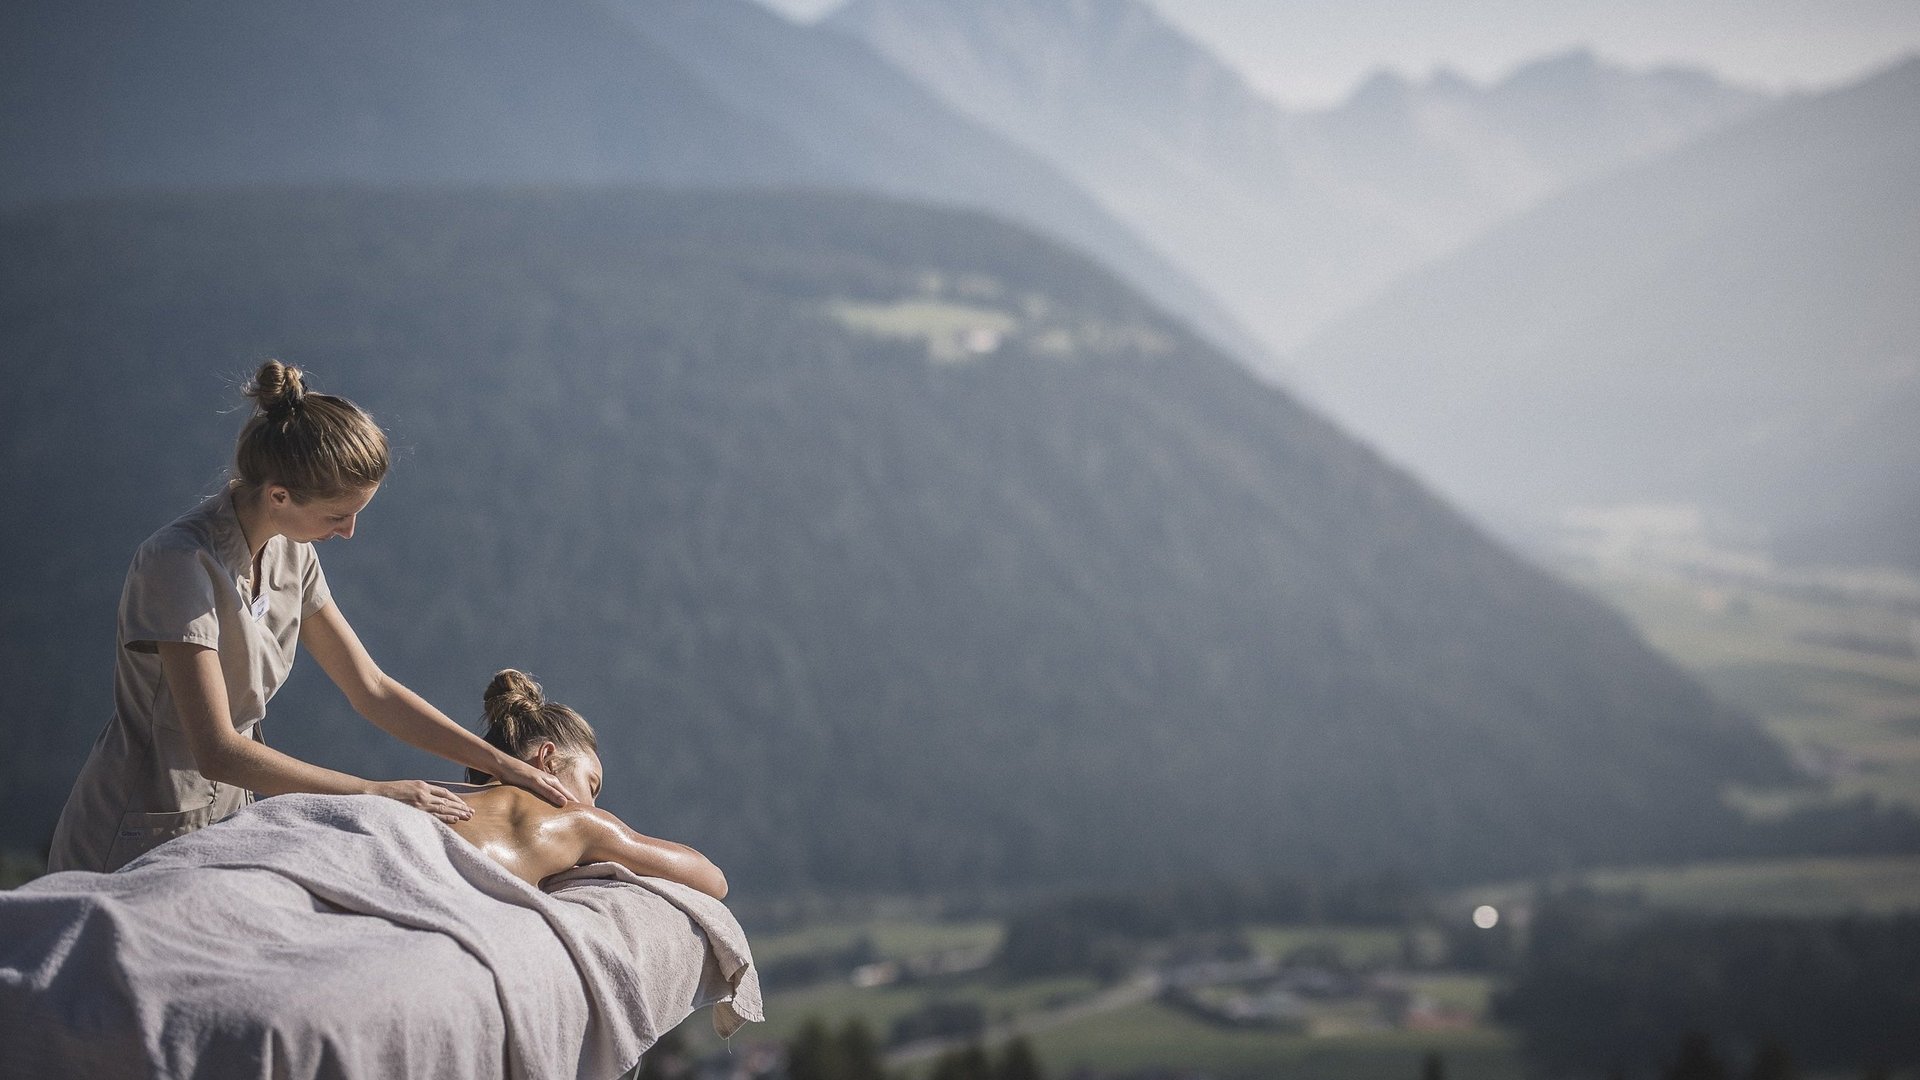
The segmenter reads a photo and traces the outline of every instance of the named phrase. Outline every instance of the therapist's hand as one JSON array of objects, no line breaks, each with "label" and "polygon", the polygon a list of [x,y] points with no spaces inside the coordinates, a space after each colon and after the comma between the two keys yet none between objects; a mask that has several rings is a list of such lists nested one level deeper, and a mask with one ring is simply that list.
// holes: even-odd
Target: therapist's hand
[{"label": "therapist's hand", "polygon": [[473,811],[464,801],[447,789],[419,780],[401,780],[372,783],[370,793],[387,797],[424,811],[449,824],[465,820],[472,816]]},{"label": "therapist's hand", "polygon": [[553,775],[523,761],[503,754],[496,764],[496,771],[492,775],[501,782],[522,788],[542,798],[556,806],[564,806],[573,801],[572,797]]}]

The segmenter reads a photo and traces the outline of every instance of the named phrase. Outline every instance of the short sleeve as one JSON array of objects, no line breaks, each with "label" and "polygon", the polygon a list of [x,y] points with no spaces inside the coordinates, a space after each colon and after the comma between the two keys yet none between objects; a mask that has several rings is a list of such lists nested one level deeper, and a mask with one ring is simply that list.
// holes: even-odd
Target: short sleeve
[{"label": "short sleeve", "polygon": [[215,588],[208,565],[194,549],[143,549],[137,553],[125,584],[121,606],[121,645],[134,652],[155,653],[159,642],[185,642],[218,649],[219,631]]},{"label": "short sleeve", "polygon": [[316,552],[312,551],[311,545],[305,545],[307,549],[307,558],[301,574],[302,597],[300,611],[303,620],[331,603],[331,595]]}]

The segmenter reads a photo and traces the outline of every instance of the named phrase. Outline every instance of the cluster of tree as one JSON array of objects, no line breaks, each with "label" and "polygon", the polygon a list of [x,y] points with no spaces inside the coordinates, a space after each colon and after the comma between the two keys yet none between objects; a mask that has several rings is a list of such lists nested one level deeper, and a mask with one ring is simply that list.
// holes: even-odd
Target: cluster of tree
[{"label": "cluster of tree", "polygon": [[1510,920],[1503,920],[1491,927],[1482,927],[1456,917],[1439,923],[1440,954],[1450,968],[1488,972],[1504,972],[1510,970],[1518,960],[1523,937]]},{"label": "cluster of tree", "polygon": [[949,1051],[936,1058],[928,1075],[928,1080],[1043,1080],[1044,1073],[1026,1037],[1015,1037],[1007,1042],[997,1055],[991,1055],[979,1042]]},{"label": "cluster of tree", "polygon": [[[859,1018],[849,1019],[836,1031],[818,1017],[811,1017],[786,1047],[787,1080],[888,1080],[889,1073],[869,1027]],[[940,1054],[926,1074],[930,1080],[1043,1080],[1045,1075],[1030,1044],[1023,1035],[1006,1041],[997,1053],[990,1053],[978,1039]]]},{"label": "cluster of tree", "polygon": [[997,963],[1012,976],[1035,977],[1068,972],[1091,972],[1104,976],[1118,975],[1133,964],[1143,946],[1261,923],[1315,923],[1325,921],[1349,924],[1398,925],[1421,910],[1424,894],[1417,884],[1399,875],[1378,875],[1327,882],[1293,877],[1205,881],[1127,891],[1086,892],[1038,901],[1009,916]]},{"label": "cluster of tree", "polygon": [[887,1080],[888,1076],[879,1045],[867,1024],[859,1018],[848,1019],[836,1032],[818,1017],[810,1017],[786,1047],[787,1080]]},{"label": "cluster of tree", "polygon": [[1559,897],[1544,904],[1536,914],[1515,980],[1494,1002],[1494,1016],[1520,1030],[1529,1057],[1559,1072],[1618,1071],[1643,1075],[1660,1068],[1681,1069],[1668,1058],[1684,1040],[1685,1077],[1707,1076],[1704,1051],[1710,1040],[1766,1061],[1771,1070],[1790,1060],[1821,1070],[1920,1064],[1920,921],[1918,914],[1804,918],[1659,913],[1586,897]]},{"label": "cluster of tree", "polygon": [[[1660,1080],[1800,1080],[1804,1076],[1791,1051],[1776,1041],[1763,1042],[1754,1051],[1745,1070],[1740,1071],[1717,1051],[1711,1038],[1702,1032],[1695,1031],[1684,1035],[1671,1061],[1657,1074]],[[1891,1080],[1891,1071],[1885,1065],[1869,1064],[1860,1073],[1862,1080]],[[1614,1077],[1625,1075],[1617,1070]]]},{"label": "cluster of tree", "polygon": [[976,1039],[984,1033],[987,1020],[985,1010],[978,1002],[935,997],[913,1011],[896,1018],[890,1026],[888,1040],[890,1045],[900,1045],[925,1039]]}]

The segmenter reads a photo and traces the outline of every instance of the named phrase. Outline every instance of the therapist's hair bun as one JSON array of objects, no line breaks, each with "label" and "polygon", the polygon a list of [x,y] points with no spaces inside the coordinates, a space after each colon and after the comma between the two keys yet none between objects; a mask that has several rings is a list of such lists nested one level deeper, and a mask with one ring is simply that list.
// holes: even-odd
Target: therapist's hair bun
[{"label": "therapist's hair bun", "polygon": [[[552,742],[565,755],[597,750],[597,739],[590,725],[574,710],[564,705],[547,701],[539,683],[526,673],[515,669],[504,669],[494,675],[483,695],[486,730],[483,737],[486,742],[513,757],[526,761],[546,742]],[[469,783],[486,783],[492,775],[468,768]]]},{"label": "therapist's hair bun", "polygon": [[303,372],[298,367],[285,364],[278,360],[268,360],[261,366],[243,392],[246,396],[254,401],[259,412],[269,417],[282,417],[298,407],[306,395]]},{"label": "therapist's hair bun", "polygon": [[346,398],[309,391],[302,369],[270,359],[260,366],[242,392],[255,403],[256,411],[243,428],[236,445],[232,478],[249,498],[269,485],[285,486],[297,502],[337,498],[369,490],[382,482],[389,466],[389,445],[384,433],[363,410]]}]

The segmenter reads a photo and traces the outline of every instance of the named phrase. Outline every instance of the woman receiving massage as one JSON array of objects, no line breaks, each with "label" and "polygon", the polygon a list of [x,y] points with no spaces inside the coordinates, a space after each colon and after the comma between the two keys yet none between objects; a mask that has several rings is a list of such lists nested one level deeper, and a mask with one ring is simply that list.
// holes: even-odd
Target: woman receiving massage
[{"label": "woman receiving massage", "polygon": [[[649,1044],[694,1009],[712,1004],[715,1031],[723,1035],[763,1016],[746,936],[721,902],[728,884],[715,865],[688,847],[640,835],[594,805],[602,777],[594,733],[576,711],[547,701],[531,678],[512,669],[495,675],[485,694],[486,733],[477,761],[510,763],[555,784],[561,807],[471,765],[472,790],[445,796],[463,811],[451,821],[372,792],[283,793],[159,845],[115,872],[55,872],[0,894],[0,1077],[90,1077],[613,1076],[628,1072]],[[643,877],[589,871],[576,883],[567,869],[604,861]]]},{"label": "woman receiving massage", "polygon": [[469,818],[447,822],[456,833],[535,887],[545,878],[584,863],[613,862],[639,875],[670,879],[722,900],[728,891],[725,877],[716,866],[692,848],[637,833],[609,812],[594,807],[603,777],[594,731],[580,715],[566,705],[545,701],[541,687],[523,672],[509,668],[496,674],[485,691],[486,744],[555,778],[573,800],[559,808],[521,788],[503,784],[478,769],[468,768],[468,780],[477,787],[458,793],[473,812]]}]

